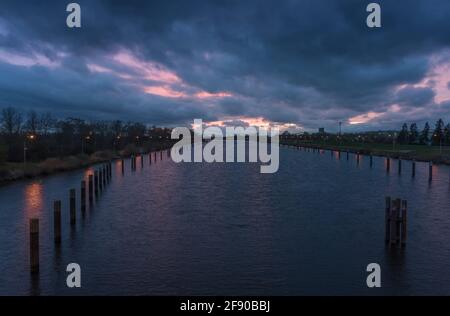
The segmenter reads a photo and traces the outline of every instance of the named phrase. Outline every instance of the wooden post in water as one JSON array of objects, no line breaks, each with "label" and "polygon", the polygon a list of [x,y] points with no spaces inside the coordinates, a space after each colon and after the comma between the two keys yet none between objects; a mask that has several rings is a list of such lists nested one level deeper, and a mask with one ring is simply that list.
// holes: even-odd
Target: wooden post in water
[{"label": "wooden post in water", "polygon": [[156,152],[154,152],[154,161],[156,162],[157,161]]},{"label": "wooden post in water", "polygon": [[416,163],[415,158],[412,163],[412,177],[415,177],[416,169]]},{"label": "wooden post in water", "polygon": [[338,150],[338,158],[340,161],[341,157],[341,150]]},{"label": "wooden post in water", "polygon": [[401,243],[402,247],[405,247],[407,238],[407,201],[405,200],[402,201],[401,216],[401,221],[402,219],[401,226],[402,226],[401,233]]},{"label": "wooden post in water", "polygon": [[145,168],[144,167],[144,155],[142,154],[140,155],[141,165],[141,169]]},{"label": "wooden post in water", "polygon": [[96,169],[94,172],[94,188],[95,198],[98,198],[99,193],[98,188],[98,172]]},{"label": "wooden post in water", "polygon": [[163,153],[164,152],[160,151],[160,160],[164,159],[163,158]]},{"label": "wooden post in water", "polygon": [[99,170],[99,192],[101,195],[103,188],[103,173],[101,167]]},{"label": "wooden post in water", "polygon": [[390,239],[390,223],[391,205],[391,199],[390,197],[386,197],[385,202],[386,200],[385,213],[385,242],[388,243],[389,243]]},{"label": "wooden post in water", "polygon": [[124,168],[124,160],[122,157],[121,162],[121,170],[123,176],[125,171]]},{"label": "wooden post in water", "polygon": [[399,216],[399,208],[397,204],[398,200],[394,200],[392,204],[391,214],[390,219],[390,245],[393,245],[397,243],[397,237],[399,233],[397,230],[397,220]]},{"label": "wooden post in water", "polygon": [[71,189],[70,192],[70,223],[71,225],[75,225],[76,221],[76,191],[75,189]]},{"label": "wooden post in water", "polygon": [[60,200],[56,200],[55,202],[54,200],[54,240],[55,244],[60,244],[61,242],[61,202]]},{"label": "wooden post in water", "polygon": [[81,190],[80,194],[81,204],[81,211],[83,214],[86,210],[86,182],[87,181],[83,180],[81,182]]},{"label": "wooden post in water", "polygon": [[349,160],[349,152],[347,150],[346,155],[347,160]]},{"label": "wooden post in water", "polygon": [[357,165],[361,164],[360,163],[360,154],[359,153],[355,154],[357,155]]},{"label": "wooden post in water", "polygon": [[402,161],[399,157],[398,164],[398,174],[400,175],[402,171]]},{"label": "wooden post in water", "polygon": [[432,173],[433,165],[433,164],[430,160],[429,165],[429,182],[431,182],[433,177]]},{"label": "wooden post in water", "polygon": [[374,166],[373,165],[373,155],[370,155],[370,167]]},{"label": "wooden post in water", "polygon": [[388,157],[386,157],[386,171],[389,172],[390,172],[390,158]]},{"label": "wooden post in water", "polygon": [[88,185],[89,204],[92,205],[93,201],[93,175],[91,174],[89,174]]},{"label": "wooden post in water", "polygon": [[30,269],[31,273],[38,273],[39,271],[39,219],[35,218],[31,218],[33,219],[30,219]]},{"label": "wooden post in water", "polygon": [[105,189],[106,185],[106,175],[107,177],[106,172],[106,167],[104,164],[102,167],[103,173],[102,171],[103,177],[103,186]]},{"label": "wooden post in water", "polygon": [[399,199],[391,200],[391,197],[386,197],[385,218],[385,242],[390,245],[388,246],[401,245],[403,248],[406,244],[407,234],[407,201]]}]

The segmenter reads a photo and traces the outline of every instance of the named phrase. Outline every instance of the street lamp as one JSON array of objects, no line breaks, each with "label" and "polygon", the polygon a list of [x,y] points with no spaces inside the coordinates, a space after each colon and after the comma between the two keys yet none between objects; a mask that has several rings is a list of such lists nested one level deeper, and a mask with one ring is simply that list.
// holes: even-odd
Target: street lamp
[{"label": "street lamp", "polygon": [[33,141],[34,140],[36,136],[34,134],[31,134],[27,135],[24,141],[23,146],[24,162],[24,166],[26,163],[26,153],[28,149],[27,146],[27,139],[31,141]]}]

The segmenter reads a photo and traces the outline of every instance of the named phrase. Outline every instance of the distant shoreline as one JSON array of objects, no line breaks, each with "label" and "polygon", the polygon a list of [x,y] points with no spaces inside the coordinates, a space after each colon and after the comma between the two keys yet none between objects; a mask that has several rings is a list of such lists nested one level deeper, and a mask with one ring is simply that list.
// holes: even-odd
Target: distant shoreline
[{"label": "distant shoreline", "polygon": [[299,147],[311,148],[323,150],[331,150],[371,156],[370,155],[395,159],[410,160],[414,160],[420,162],[431,162],[435,164],[439,164],[450,165],[450,147],[443,147],[442,155],[438,146],[432,146],[430,147],[422,145],[399,145],[394,149],[388,149],[393,145],[379,144],[362,144],[348,145],[324,144],[300,142],[300,143],[293,141],[280,141],[280,145]]}]

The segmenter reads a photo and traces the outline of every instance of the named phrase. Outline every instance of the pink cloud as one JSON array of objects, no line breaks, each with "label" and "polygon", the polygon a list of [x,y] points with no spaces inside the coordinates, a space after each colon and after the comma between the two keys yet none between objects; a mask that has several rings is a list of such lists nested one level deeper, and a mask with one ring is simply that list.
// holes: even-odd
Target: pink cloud
[{"label": "pink cloud", "polygon": [[148,86],[143,88],[145,93],[159,96],[163,97],[174,98],[183,98],[188,96],[182,92],[176,91],[167,86]]},{"label": "pink cloud", "polygon": [[60,64],[58,61],[54,61],[41,54],[36,54],[32,53],[29,55],[19,55],[19,54],[6,51],[7,50],[0,49],[0,61],[17,66],[29,67],[38,65],[47,67],[52,68],[60,66]]}]

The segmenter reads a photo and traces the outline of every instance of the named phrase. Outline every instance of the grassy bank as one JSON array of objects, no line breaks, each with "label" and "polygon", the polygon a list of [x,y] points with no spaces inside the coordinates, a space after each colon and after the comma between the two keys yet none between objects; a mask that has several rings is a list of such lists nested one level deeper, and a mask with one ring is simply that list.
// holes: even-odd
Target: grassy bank
[{"label": "grassy bank", "polygon": [[8,162],[0,166],[0,184],[21,179],[47,175],[65,171],[73,170],[86,167],[98,163],[111,160],[118,157],[118,154],[111,151],[101,151],[90,155],[83,155],[71,156],[60,158],[49,158],[41,162],[19,163],[12,163]]},{"label": "grassy bank", "polygon": [[298,143],[294,141],[282,141],[281,144],[291,145],[295,145],[299,144],[301,146],[332,150],[338,150],[369,155],[382,156],[394,158],[398,158],[407,160],[430,161],[441,164],[446,164],[450,165],[450,147],[442,147],[442,152],[439,146],[413,145],[401,145],[397,144],[394,146],[390,144],[362,143],[348,143],[344,144],[320,142],[302,142]]}]

